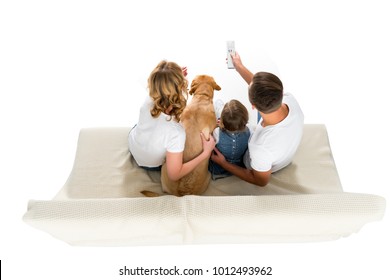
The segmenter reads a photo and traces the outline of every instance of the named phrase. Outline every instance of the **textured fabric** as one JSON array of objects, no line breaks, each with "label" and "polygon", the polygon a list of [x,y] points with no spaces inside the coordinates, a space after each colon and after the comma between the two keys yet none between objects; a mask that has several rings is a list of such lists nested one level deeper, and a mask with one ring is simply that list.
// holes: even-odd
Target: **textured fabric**
[{"label": "textured fabric", "polygon": [[211,182],[209,188],[203,196],[175,197],[167,194],[156,198],[145,198],[139,191],[148,190],[161,193],[160,171],[147,171],[138,167],[128,150],[127,138],[130,128],[90,128],[81,130],[73,169],[65,185],[51,201],[30,200],[24,219],[25,222],[71,244],[107,246],[164,244],[212,243],[281,242],[312,241],[335,239],[358,231],[365,223],[381,219],[385,209],[385,199],[374,195],[343,193],[330,148],[325,126],[321,125],[305,125],[301,144],[291,164],[282,170],[273,174],[270,183],[265,187],[260,187],[244,182],[234,176]]},{"label": "textured fabric", "polygon": [[29,209],[24,218],[26,222],[37,228],[48,232],[55,237],[74,245],[93,245],[110,246],[219,243],[284,242],[301,242],[331,240],[346,236],[359,230],[365,223],[381,219],[384,211],[384,199],[373,195],[361,194],[341,193],[337,194],[315,194],[264,196],[226,196],[216,197],[186,196],[182,197],[168,196],[152,198],[104,199],[29,201]]},{"label": "textured fabric", "polygon": [[[142,197],[141,191],[148,190],[162,194],[160,179],[160,172],[142,170],[130,155],[127,146],[127,136],[130,128],[90,128],[81,130],[78,143],[76,156],[73,169],[66,183],[56,198],[61,199]],[[325,126],[321,125],[312,125],[306,124],[301,143],[291,164],[285,168],[273,174],[269,184],[262,188],[243,181],[235,176],[217,180],[211,182],[204,195],[208,196],[231,195],[262,195],[342,192],[342,188],[332,155]]]}]

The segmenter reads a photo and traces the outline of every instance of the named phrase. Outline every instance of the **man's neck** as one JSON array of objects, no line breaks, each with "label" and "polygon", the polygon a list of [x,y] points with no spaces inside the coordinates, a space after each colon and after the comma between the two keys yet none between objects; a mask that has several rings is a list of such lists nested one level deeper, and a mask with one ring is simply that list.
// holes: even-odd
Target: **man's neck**
[{"label": "man's neck", "polygon": [[265,114],[260,112],[262,119],[261,121],[261,125],[264,127],[271,125],[275,125],[279,123],[285,119],[288,115],[289,111],[289,109],[287,105],[283,103],[280,108],[275,111],[271,113]]}]

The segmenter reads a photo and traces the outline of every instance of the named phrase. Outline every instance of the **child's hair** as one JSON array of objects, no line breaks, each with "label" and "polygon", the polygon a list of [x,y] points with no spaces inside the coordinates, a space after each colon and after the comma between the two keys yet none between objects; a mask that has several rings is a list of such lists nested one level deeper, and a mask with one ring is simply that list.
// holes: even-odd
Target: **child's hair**
[{"label": "child's hair", "polygon": [[174,62],[170,62],[162,60],[151,73],[148,79],[149,96],[153,99],[154,104],[151,110],[151,115],[154,117],[158,117],[162,111],[164,112],[171,107],[169,114],[170,116],[174,116],[176,121],[180,122],[180,116],[186,105],[186,99],[182,92],[188,93],[188,82],[184,76],[181,67]]},{"label": "child's hair", "polygon": [[275,111],[281,106],[283,97],[283,85],[280,79],[275,75],[271,73],[265,72],[258,72],[253,76],[252,83],[249,89],[249,99],[252,104],[256,107],[256,109],[263,113],[270,113]]},{"label": "child's hair", "polygon": [[249,118],[248,111],[244,105],[238,100],[233,99],[225,104],[221,113],[220,124],[220,128],[223,130],[227,130],[232,132],[237,131],[243,131],[245,128]]}]

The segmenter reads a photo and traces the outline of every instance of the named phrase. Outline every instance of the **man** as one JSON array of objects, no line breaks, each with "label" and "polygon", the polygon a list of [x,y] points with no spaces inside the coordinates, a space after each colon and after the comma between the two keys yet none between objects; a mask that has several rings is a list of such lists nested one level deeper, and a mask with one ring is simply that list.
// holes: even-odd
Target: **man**
[{"label": "man", "polygon": [[271,174],[289,165],[299,145],[302,136],[304,116],[297,101],[291,94],[283,92],[283,85],[280,79],[272,73],[264,72],[259,72],[253,75],[243,64],[237,52],[231,57],[236,70],[249,85],[248,93],[250,103],[259,111],[261,118],[249,140],[248,146],[248,150],[244,158],[245,168],[232,164],[225,160],[224,156],[215,148],[211,158],[215,162],[234,175],[250,183],[260,186],[266,186],[270,180]]}]

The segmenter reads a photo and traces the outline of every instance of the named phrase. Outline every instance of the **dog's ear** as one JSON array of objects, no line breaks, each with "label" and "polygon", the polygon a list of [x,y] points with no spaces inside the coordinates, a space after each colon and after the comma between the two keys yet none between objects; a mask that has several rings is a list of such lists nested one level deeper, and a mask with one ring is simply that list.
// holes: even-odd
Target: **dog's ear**
[{"label": "dog's ear", "polygon": [[213,82],[213,88],[218,91],[222,89],[221,88],[214,80]]},{"label": "dog's ear", "polygon": [[197,81],[196,77],[192,82],[191,85],[191,87],[189,93],[192,95],[196,90],[199,84]]}]

